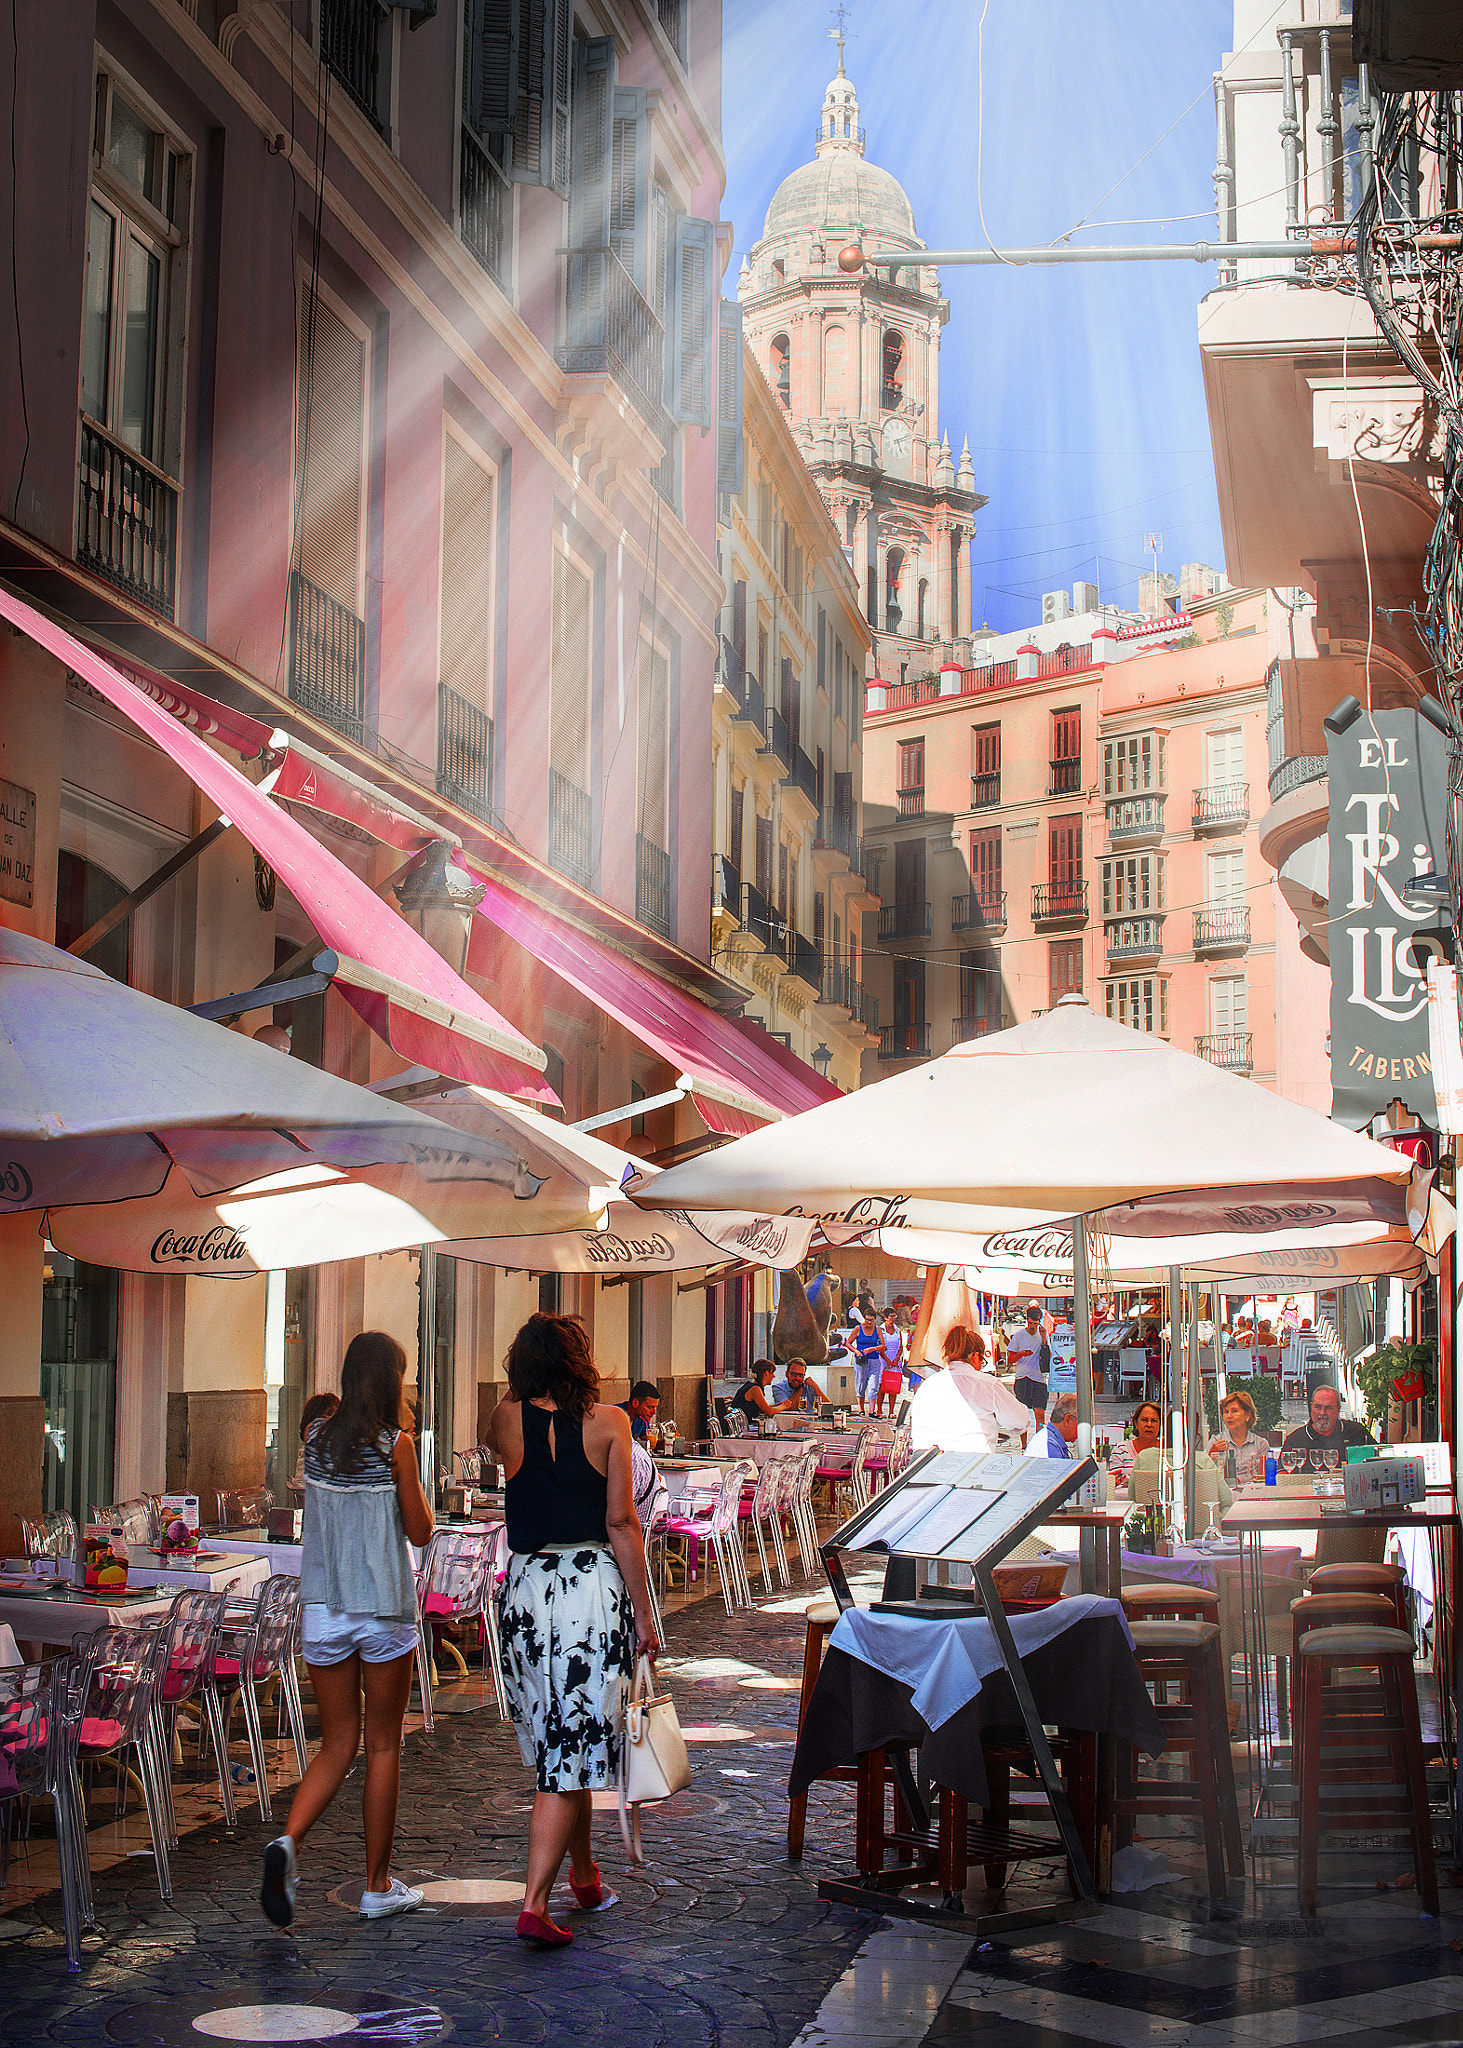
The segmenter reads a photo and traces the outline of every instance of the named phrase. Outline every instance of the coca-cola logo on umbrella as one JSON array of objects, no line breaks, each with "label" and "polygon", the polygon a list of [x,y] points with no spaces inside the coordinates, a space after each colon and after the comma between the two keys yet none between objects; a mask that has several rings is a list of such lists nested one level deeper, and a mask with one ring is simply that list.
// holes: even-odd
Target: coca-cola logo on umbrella
[{"label": "coca-cola logo on umbrella", "polygon": [[179,1264],[206,1266],[237,1264],[248,1260],[247,1242],[240,1232],[230,1226],[218,1225],[205,1232],[189,1235],[179,1235],[170,1230],[163,1231],[152,1244],[150,1256],[153,1264],[159,1266]]},{"label": "coca-cola logo on umbrella", "polygon": [[29,1199],[33,1188],[31,1176],[18,1161],[9,1161],[0,1166],[0,1200],[22,1203]]}]

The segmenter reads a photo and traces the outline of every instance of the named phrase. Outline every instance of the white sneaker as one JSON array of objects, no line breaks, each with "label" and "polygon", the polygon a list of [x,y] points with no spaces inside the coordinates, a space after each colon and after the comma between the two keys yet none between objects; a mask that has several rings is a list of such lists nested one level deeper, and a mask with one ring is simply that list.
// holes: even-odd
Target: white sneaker
[{"label": "white sneaker", "polygon": [[295,1846],[291,1837],[284,1835],[268,1844],[264,1853],[263,1874],[260,1898],[261,1908],[267,1918],[278,1927],[288,1927],[294,1919],[296,1886],[296,1863]]},{"label": "white sneaker", "polygon": [[393,1879],[385,1892],[366,1890],[362,1894],[358,1916],[365,1918],[385,1917],[415,1910],[424,1903],[424,1890],[406,1886],[398,1879]]}]

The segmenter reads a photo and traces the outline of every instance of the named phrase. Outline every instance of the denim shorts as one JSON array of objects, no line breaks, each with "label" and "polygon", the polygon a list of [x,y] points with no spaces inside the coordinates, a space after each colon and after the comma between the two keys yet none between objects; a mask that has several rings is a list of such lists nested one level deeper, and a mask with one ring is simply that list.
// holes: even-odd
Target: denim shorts
[{"label": "denim shorts", "polygon": [[338,1613],[322,1603],[309,1603],[304,1606],[302,1644],[305,1663],[326,1667],[343,1662],[356,1653],[368,1664],[384,1663],[414,1652],[419,1641],[417,1624],[372,1616]]},{"label": "denim shorts", "polygon": [[863,1399],[876,1389],[885,1364],[882,1351],[876,1351],[864,1357],[854,1353],[855,1384],[858,1396]]}]

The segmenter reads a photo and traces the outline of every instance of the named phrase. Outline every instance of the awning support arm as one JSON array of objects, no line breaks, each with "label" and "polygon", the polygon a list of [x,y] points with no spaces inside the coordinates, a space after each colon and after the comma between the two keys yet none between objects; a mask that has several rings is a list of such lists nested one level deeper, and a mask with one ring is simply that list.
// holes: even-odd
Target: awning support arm
[{"label": "awning support arm", "polygon": [[70,955],[83,959],[112,931],[184,868],[206,851],[222,834],[232,828],[228,817],[220,816],[111,908],[66,949]]},{"label": "awning support arm", "polygon": [[573,1124],[569,1127],[582,1132],[589,1132],[623,1122],[651,1111],[684,1101],[687,1090],[679,1086],[654,1097],[646,1097]]},{"label": "awning support arm", "polygon": [[338,962],[336,954],[327,949],[314,956],[312,972],[306,975],[274,979],[241,993],[212,999],[189,1007],[190,1013],[208,1021],[232,1021],[252,1011],[302,999],[322,993],[329,987]]}]

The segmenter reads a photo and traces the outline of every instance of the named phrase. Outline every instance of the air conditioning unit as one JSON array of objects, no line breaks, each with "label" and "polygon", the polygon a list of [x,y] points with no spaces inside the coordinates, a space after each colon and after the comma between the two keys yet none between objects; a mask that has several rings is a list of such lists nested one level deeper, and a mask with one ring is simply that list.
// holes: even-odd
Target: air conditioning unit
[{"label": "air conditioning unit", "polygon": [[1079,582],[1073,585],[1072,596],[1073,613],[1080,615],[1096,611],[1099,607],[1100,601],[1098,585],[1093,582]]},{"label": "air conditioning unit", "polygon": [[1070,616],[1070,605],[1066,590],[1043,593],[1042,600],[1042,624],[1046,625],[1064,620]]}]

